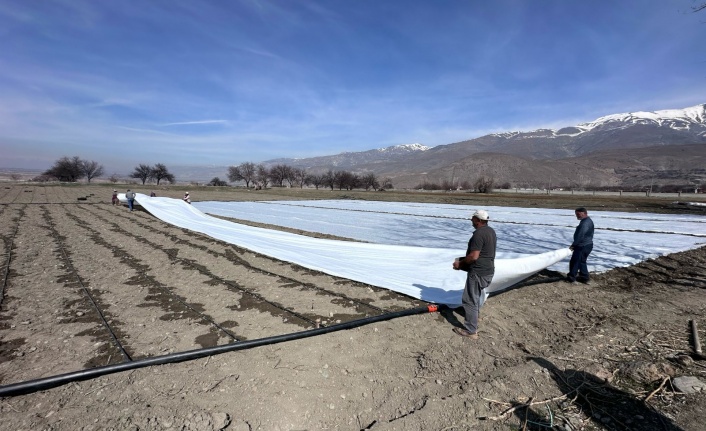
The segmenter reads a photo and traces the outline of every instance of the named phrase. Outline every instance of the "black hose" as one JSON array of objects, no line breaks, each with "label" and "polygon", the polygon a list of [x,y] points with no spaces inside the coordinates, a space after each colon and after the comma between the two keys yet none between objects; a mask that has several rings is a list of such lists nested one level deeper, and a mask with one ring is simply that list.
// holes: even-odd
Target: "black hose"
[{"label": "black hose", "polygon": [[0,386],[0,397],[16,396],[53,388],[73,382],[87,380],[109,374],[156,365],[181,362],[215,355],[224,353],[306,338],[341,330],[355,328],[368,324],[405,316],[434,312],[446,306],[433,304],[426,306],[398,311],[319,328],[287,334],[199,349],[148,358],[99,367],[38,379],[2,386]]}]

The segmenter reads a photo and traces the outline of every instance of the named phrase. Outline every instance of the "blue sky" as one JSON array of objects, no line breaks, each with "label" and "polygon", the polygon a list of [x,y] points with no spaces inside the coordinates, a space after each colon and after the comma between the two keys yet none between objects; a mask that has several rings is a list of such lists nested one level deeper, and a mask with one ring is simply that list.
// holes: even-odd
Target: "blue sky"
[{"label": "blue sky", "polygon": [[284,157],[308,157],[415,143],[433,146],[470,139],[490,133],[572,125],[615,113],[688,107],[706,102],[706,11],[692,14],[693,0],[497,1],[469,0],[345,0],[124,0],[118,1],[74,0],[0,0],[0,166],[45,169],[63,155],[99,161],[110,172],[128,172],[139,163],[177,165],[232,165]]}]

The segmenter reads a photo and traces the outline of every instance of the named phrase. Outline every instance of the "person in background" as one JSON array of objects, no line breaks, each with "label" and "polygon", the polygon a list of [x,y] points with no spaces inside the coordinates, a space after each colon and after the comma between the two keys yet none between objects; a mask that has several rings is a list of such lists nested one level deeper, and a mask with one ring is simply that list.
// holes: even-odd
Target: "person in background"
[{"label": "person in background", "polygon": [[116,189],[113,190],[112,199],[112,205],[120,205],[120,203],[118,197],[118,193]]},{"label": "person in background", "polygon": [[133,207],[136,194],[129,189],[127,189],[126,196],[126,198],[128,202],[129,211],[133,212]]},{"label": "person in background", "polygon": [[185,192],[185,194],[183,198],[183,202],[184,201],[189,204],[191,204],[191,202],[189,192]]},{"label": "person in background", "polygon": [[590,279],[587,264],[587,259],[591,252],[593,247],[594,224],[588,215],[586,208],[580,207],[575,210],[576,218],[580,221],[574,233],[573,240],[570,248],[573,252],[570,262],[570,266],[566,281],[570,283],[576,283],[578,281],[589,285]]},{"label": "person in background", "polygon": [[153,190],[152,192],[151,190],[150,197],[156,197],[156,194]]},{"label": "person in background", "polygon": [[462,301],[465,317],[464,328],[456,327],[452,330],[458,335],[472,339],[478,339],[478,316],[485,299],[484,289],[489,286],[494,275],[494,263],[497,240],[495,230],[488,226],[489,214],[484,210],[478,210],[472,215],[471,220],[474,231],[468,243],[466,255],[455,260],[453,264],[453,269],[467,271],[467,276]]}]

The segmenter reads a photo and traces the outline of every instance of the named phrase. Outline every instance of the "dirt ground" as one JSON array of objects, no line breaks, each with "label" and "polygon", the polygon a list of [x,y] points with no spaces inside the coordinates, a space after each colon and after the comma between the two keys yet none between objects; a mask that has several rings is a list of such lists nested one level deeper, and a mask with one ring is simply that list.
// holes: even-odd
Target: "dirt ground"
[{"label": "dirt ground", "polygon": [[[695,249],[594,276],[591,286],[565,284],[555,272],[544,271],[517,288],[491,298],[483,308],[479,341],[467,340],[451,332],[463,317],[455,310],[407,316],[335,332],[182,362],[118,372],[37,392],[0,398],[0,430],[491,430],[626,430],[706,430],[706,393],[687,395],[676,391],[671,383],[678,376],[695,376],[706,383],[706,361],[693,359],[689,320],[699,321],[701,341],[706,343],[706,246]],[[141,210],[131,212],[110,203],[112,185],[43,185],[0,183],[1,290],[0,303],[0,386],[168,354],[298,332],[424,305],[423,302],[367,285],[315,272],[166,224]],[[628,198],[503,196],[445,193],[419,193],[276,190],[257,191],[189,187],[194,200],[297,199],[374,199],[488,205],[528,206],[676,212],[667,201]],[[181,198],[184,188],[134,187],[139,192]],[[459,248],[464,250],[467,238],[459,238]]]}]

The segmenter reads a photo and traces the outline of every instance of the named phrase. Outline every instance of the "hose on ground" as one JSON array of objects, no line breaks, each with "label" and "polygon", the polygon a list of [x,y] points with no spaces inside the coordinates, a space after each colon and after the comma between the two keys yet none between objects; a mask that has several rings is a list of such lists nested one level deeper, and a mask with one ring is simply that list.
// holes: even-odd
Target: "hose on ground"
[{"label": "hose on ground", "polygon": [[229,344],[153,357],[72,372],[8,385],[0,386],[0,397],[7,397],[28,394],[61,386],[73,382],[86,380],[110,374],[156,365],[182,362],[235,351],[306,338],[346,329],[350,329],[378,322],[406,316],[435,312],[447,306],[432,304],[427,306],[413,308],[355,320],[325,327],[253,340],[242,341]]}]

